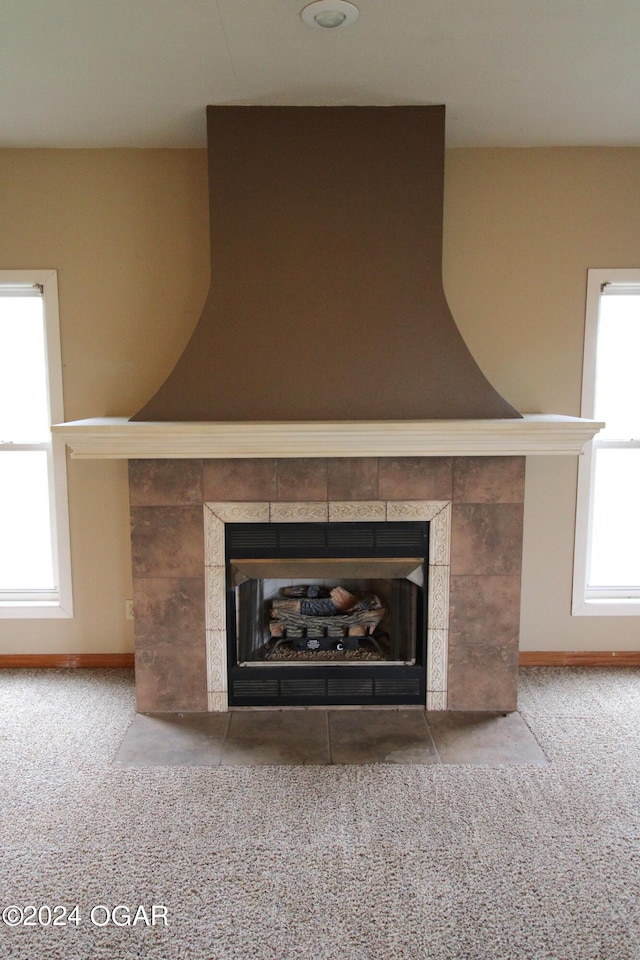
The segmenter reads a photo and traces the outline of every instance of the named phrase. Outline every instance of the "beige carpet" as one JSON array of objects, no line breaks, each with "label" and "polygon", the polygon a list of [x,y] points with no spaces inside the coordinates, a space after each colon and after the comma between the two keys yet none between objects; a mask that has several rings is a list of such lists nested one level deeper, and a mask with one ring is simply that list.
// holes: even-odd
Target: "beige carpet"
[{"label": "beige carpet", "polygon": [[[551,762],[546,766],[398,765],[121,768],[111,763],[134,715],[132,676],[127,671],[0,671],[2,778],[0,788],[0,956],[22,960],[134,960],[457,960],[640,960],[639,849],[640,670],[523,669],[519,710]],[[150,921],[152,904],[165,908],[170,926],[146,926],[142,914],[134,927],[104,922],[114,905],[127,907],[131,918],[142,904]],[[34,916],[25,906],[75,907],[75,920],[57,910],[58,926],[48,925],[47,909]],[[115,917],[123,923],[128,912],[120,908]]]}]

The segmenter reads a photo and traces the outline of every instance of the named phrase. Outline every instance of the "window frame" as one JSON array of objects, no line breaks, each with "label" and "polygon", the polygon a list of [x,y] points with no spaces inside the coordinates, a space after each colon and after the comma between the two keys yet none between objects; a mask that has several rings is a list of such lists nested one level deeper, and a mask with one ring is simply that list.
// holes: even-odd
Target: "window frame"
[{"label": "window frame", "polygon": [[[52,434],[49,442],[29,444],[0,444],[0,450],[10,451],[27,450],[46,450],[48,462],[50,514],[54,574],[58,585],[57,590],[47,593],[36,591],[5,591],[5,598],[0,593],[0,618],[73,618],[73,604],[66,454],[65,442]],[[50,424],[64,422],[63,394],[57,275],[55,270],[34,269],[30,270],[0,270],[0,285],[28,284],[40,286],[42,290],[45,336],[47,387]]]},{"label": "window frame", "polygon": [[[578,468],[572,611],[573,616],[640,616],[640,597],[620,596],[624,588],[601,590],[599,596],[588,595],[587,576],[590,564],[594,480],[597,449],[632,449],[640,446],[637,441],[598,440],[597,434],[589,443],[579,459]],[[636,268],[588,269],[586,304],[581,416],[590,419],[594,419],[595,391],[599,314],[602,287],[606,284],[640,284],[640,269]]]}]

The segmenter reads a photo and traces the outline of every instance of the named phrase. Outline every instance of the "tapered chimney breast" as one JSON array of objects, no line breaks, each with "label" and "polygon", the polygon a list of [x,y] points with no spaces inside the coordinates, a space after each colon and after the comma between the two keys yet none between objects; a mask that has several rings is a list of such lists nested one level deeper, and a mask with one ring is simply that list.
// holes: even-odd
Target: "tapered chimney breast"
[{"label": "tapered chimney breast", "polygon": [[442,285],[442,237],[445,109],[439,106],[383,107],[214,107],[207,109],[211,240],[211,287],[202,315],[182,356],[154,397],[131,419],[139,421],[381,420],[514,418],[520,416],[489,384],[465,345],[448,308]]}]

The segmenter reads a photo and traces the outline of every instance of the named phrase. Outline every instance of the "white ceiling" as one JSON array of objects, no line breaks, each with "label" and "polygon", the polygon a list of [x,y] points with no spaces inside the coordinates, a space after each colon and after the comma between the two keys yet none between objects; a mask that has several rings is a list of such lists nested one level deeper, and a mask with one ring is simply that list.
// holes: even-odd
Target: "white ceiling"
[{"label": "white ceiling", "polygon": [[306,0],[0,0],[0,147],[188,147],[205,145],[205,106],[209,103],[313,104],[373,104],[444,103],[447,107],[447,145],[640,145],[640,0],[356,0],[361,15],[355,26],[334,30],[311,29],[298,16]]}]

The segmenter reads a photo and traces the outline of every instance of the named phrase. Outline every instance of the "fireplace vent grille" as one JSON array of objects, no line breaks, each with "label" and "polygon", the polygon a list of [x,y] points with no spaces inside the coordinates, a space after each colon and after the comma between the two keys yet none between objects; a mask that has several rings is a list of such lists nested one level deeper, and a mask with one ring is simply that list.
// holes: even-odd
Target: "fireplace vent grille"
[{"label": "fireplace vent grille", "polygon": [[420,696],[420,681],[416,678],[396,679],[390,678],[375,679],[375,695],[384,697],[393,696]]},{"label": "fireplace vent grille", "polygon": [[313,523],[227,524],[225,529],[227,541],[227,556],[235,559],[272,557],[385,557],[426,556],[428,540],[428,522],[339,522],[335,523]]},{"label": "fireplace vent grille", "polygon": [[273,551],[278,549],[278,537],[274,525],[268,524],[239,524],[235,525],[227,524],[227,531],[228,543],[234,551],[234,555],[243,556],[242,551],[262,550]]},{"label": "fireplace vent grille", "polygon": [[327,692],[330,697],[364,697],[369,698],[373,696],[373,681],[368,678],[351,678],[347,679],[329,679],[327,683]]},{"label": "fireplace vent grille", "polygon": [[282,697],[316,697],[325,695],[325,683],[323,679],[282,679],[280,682],[280,693]]},{"label": "fireplace vent grille", "polygon": [[403,703],[424,703],[424,695],[421,680],[418,676],[407,676],[399,679],[355,676],[351,677],[280,678],[233,679],[231,685],[232,703],[238,706],[266,704],[277,705],[298,705],[306,700],[319,705],[354,703],[370,704],[381,703],[397,703],[399,697]]},{"label": "fireplace vent grille", "polygon": [[233,685],[233,690],[236,697],[241,698],[277,698],[279,694],[278,680],[274,679],[272,680],[266,679],[264,680],[234,680]]},{"label": "fireplace vent grille", "polygon": [[316,551],[325,551],[327,544],[327,537],[320,525],[314,523],[308,527],[296,524],[285,525],[283,530],[277,531],[278,539],[278,544],[280,551],[295,550],[302,550],[311,556]]}]

